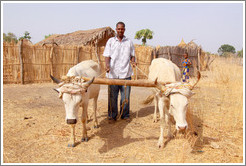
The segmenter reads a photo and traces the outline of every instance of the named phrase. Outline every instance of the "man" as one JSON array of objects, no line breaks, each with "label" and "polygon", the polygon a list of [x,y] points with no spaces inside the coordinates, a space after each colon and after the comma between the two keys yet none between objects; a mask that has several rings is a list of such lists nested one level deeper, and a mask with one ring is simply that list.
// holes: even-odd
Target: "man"
[{"label": "man", "polygon": [[189,72],[191,64],[190,58],[189,60],[188,57],[188,53],[184,53],[184,58],[185,58],[183,62],[182,63],[183,68],[182,73],[182,80],[183,82],[187,82],[188,84],[189,80]]},{"label": "man", "polygon": [[[123,22],[117,22],[116,27],[117,36],[110,38],[107,42],[103,55],[105,58],[106,67],[107,74],[106,72],[106,77],[112,79],[120,79],[131,80],[131,76],[133,75],[133,71],[131,65],[131,63],[134,68],[136,66],[135,57],[135,51],[134,46],[131,40],[130,40],[124,36],[125,29],[125,25]],[[118,111],[118,97],[119,91],[121,94],[120,107],[120,111],[121,119],[129,119],[130,115],[129,116],[130,102],[130,96],[131,86],[108,85],[108,114],[109,122],[117,121]],[[124,106],[122,111],[122,105]]]}]

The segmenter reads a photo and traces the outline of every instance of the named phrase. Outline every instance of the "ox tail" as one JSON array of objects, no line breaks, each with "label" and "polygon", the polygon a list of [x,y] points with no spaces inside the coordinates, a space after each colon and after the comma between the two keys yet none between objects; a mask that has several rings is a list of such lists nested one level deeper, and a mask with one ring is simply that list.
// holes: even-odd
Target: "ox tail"
[{"label": "ox tail", "polygon": [[198,70],[197,73],[197,79],[195,83],[191,86],[190,90],[191,90],[196,86],[199,81],[201,77],[201,74]]},{"label": "ox tail", "polygon": [[153,102],[155,94],[149,96],[141,103],[145,105],[150,104]]}]

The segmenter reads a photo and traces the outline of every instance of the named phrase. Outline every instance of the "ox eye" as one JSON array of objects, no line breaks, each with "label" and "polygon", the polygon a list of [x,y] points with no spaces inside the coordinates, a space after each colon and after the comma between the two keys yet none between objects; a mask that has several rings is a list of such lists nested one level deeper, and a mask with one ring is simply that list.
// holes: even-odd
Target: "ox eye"
[{"label": "ox eye", "polygon": [[87,89],[84,91],[87,92]]}]

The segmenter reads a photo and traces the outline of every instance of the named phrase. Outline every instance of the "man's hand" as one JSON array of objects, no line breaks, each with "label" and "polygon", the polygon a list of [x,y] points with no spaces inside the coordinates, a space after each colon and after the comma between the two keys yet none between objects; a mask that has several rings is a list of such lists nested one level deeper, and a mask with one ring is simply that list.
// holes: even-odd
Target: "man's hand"
[{"label": "man's hand", "polygon": [[131,62],[131,63],[134,68],[138,65],[137,64],[136,62]]},{"label": "man's hand", "polygon": [[107,73],[110,71],[110,57],[105,57],[105,69]]},{"label": "man's hand", "polygon": [[105,69],[107,73],[110,71],[110,66],[108,65],[106,65]]}]

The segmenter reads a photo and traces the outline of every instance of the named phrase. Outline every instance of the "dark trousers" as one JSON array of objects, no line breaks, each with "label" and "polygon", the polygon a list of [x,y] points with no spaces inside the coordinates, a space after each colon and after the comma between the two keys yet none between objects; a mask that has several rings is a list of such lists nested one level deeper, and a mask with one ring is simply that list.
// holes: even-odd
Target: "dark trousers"
[{"label": "dark trousers", "polygon": [[[120,106],[120,115],[122,112],[122,114],[121,118],[123,119],[125,118],[129,118],[129,114],[130,100],[130,96],[131,86],[126,86],[126,89],[125,86],[117,85],[109,85],[108,88],[108,117],[116,120],[118,113],[118,97],[119,91],[121,95]],[[127,78],[124,80],[131,80],[131,77]],[[122,111],[122,103],[123,105],[124,103],[123,112]]]}]

